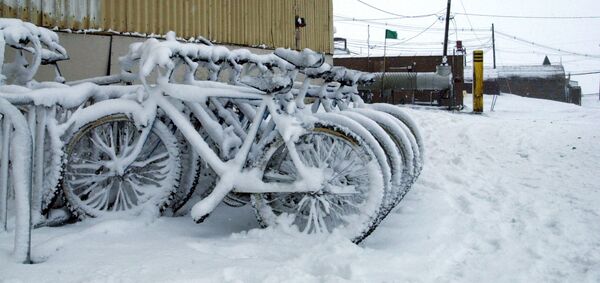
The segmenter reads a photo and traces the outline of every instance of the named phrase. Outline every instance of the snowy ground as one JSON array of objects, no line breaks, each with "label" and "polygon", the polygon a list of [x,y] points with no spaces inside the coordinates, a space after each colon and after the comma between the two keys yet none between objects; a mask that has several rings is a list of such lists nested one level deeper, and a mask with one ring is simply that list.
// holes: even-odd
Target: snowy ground
[{"label": "snowy ground", "polygon": [[600,103],[596,97],[584,97],[584,107],[503,94],[498,100],[496,111],[479,115],[422,109],[407,109],[422,127],[426,146],[426,165],[419,180],[401,204],[364,243],[358,246],[336,235],[315,237],[301,236],[289,227],[260,230],[249,208],[236,209],[221,207],[205,224],[195,225],[189,217],[156,219],[91,220],[62,227],[36,229],[33,235],[35,259],[46,261],[35,265],[15,264],[11,257],[12,233],[0,234],[0,281],[48,282],[113,281],[137,282],[174,281],[207,282],[405,282],[459,281],[464,282],[600,282],[600,188]]}]

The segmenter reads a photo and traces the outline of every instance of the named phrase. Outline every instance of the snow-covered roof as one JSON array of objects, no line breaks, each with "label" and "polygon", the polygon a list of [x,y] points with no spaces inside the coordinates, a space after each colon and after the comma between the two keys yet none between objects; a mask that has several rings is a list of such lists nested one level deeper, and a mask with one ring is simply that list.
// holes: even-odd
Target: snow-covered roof
[{"label": "snow-covered roof", "polygon": [[[534,78],[547,78],[560,76],[561,77],[565,76],[564,66],[560,65],[519,65],[517,66],[499,66],[495,69],[486,65],[484,68],[484,79],[510,78],[511,77]],[[471,65],[464,68],[464,80],[468,82],[472,81],[473,70]]]}]

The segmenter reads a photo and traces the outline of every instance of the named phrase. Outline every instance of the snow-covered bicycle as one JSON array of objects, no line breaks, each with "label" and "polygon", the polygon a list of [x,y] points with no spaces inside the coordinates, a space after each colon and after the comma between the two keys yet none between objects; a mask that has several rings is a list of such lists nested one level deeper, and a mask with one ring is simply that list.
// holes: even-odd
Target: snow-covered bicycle
[{"label": "snow-covered bicycle", "polygon": [[[242,49],[230,51],[222,47],[205,44],[182,43],[175,40],[174,34],[168,34],[166,42],[153,39],[131,45],[128,54],[120,58],[122,74],[63,84],[37,83],[25,79],[21,87],[9,85],[0,87],[0,95],[15,104],[27,106],[37,114],[32,123],[37,130],[37,176],[43,175],[43,186],[37,197],[40,210],[66,206],[77,217],[151,213],[167,210],[174,214],[186,213],[186,202],[194,193],[202,198],[190,210],[195,222],[202,222],[221,201],[234,206],[252,203],[261,224],[271,225],[292,220],[302,231],[309,233],[339,231],[357,243],[366,237],[404,195],[420,171],[420,138],[413,121],[397,109],[378,105],[383,111],[374,111],[375,106],[366,106],[357,98],[355,85],[369,80],[363,73],[327,67],[322,55],[306,50],[300,52],[282,49],[266,55],[256,55]],[[310,86],[310,80],[321,80],[322,86]],[[304,83],[293,83],[299,76],[306,76]],[[304,102],[313,99],[313,105],[307,108]],[[34,57],[44,52],[32,50]]]},{"label": "snow-covered bicycle", "polygon": [[[379,159],[373,151],[380,149],[368,131],[353,120],[334,114],[304,113],[295,107],[290,90],[294,84],[291,76],[296,67],[275,55],[236,55],[230,69],[246,68],[253,75],[238,74],[237,80],[246,87],[209,81],[195,81],[189,76],[202,52],[210,52],[209,57],[224,51],[214,47],[151,39],[132,47],[132,51],[121,60],[140,63],[137,73],[143,85],[133,95],[97,102],[72,114],[78,126],[71,126],[66,135],[66,159],[63,182],[63,192],[69,204],[80,214],[98,216],[111,212],[144,210],[164,204],[176,186],[180,168],[177,134],[183,136],[189,146],[216,175],[216,182],[204,198],[190,210],[195,222],[202,222],[229,193],[252,195],[258,216],[264,224],[273,225],[282,214],[293,216],[295,224],[305,232],[323,232],[337,230],[357,242],[369,234],[378,222],[387,180],[383,178],[381,166],[387,161]],[[187,69],[186,84],[172,83],[174,70],[181,63]],[[316,64],[322,63],[322,57],[304,58]],[[152,83],[148,82],[150,75],[157,75]],[[225,99],[232,105],[222,105]],[[216,123],[222,118],[226,123]]]}]

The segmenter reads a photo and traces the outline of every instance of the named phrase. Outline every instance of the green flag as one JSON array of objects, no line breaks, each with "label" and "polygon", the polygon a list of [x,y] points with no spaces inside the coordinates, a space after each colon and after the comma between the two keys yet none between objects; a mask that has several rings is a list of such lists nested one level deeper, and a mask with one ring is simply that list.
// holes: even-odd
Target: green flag
[{"label": "green flag", "polygon": [[397,32],[395,31],[390,30],[386,29],[385,34],[385,38],[388,39],[386,38],[393,39],[397,39]]}]

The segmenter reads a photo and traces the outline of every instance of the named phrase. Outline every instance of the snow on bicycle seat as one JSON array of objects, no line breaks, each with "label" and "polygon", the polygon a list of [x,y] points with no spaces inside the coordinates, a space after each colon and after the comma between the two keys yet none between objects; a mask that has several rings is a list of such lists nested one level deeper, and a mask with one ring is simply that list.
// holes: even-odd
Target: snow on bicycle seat
[{"label": "snow on bicycle seat", "polygon": [[307,68],[302,71],[306,76],[312,79],[322,78],[323,76],[331,70],[332,66],[326,63],[323,63],[320,67],[316,68]]},{"label": "snow on bicycle seat", "polygon": [[339,83],[343,86],[351,86],[356,84],[360,79],[364,73],[354,70],[348,69],[344,67],[333,67],[330,71],[326,72],[323,77],[326,82],[335,82]]},{"label": "snow on bicycle seat", "polygon": [[267,94],[282,93],[288,92],[292,89],[293,83],[293,79],[288,76],[262,76],[256,77],[250,76],[246,76],[241,78],[240,82],[246,85],[264,92]]},{"label": "snow on bicycle seat", "polygon": [[305,49],[300,52],[294,50],[282,48],[277,48],[274,52],[275,55],[295,66],[299,69],[312,68],[317,68],[321,66],[325,61],[323,54],[315,52],[309,49]]},{"label": "snow on bicycle seat", "polygon": [[364,85],[370,85],[374,83],[375,81],[375,75],[372,73],[361,73],[360,76],[357,81],[357,84]]}]

